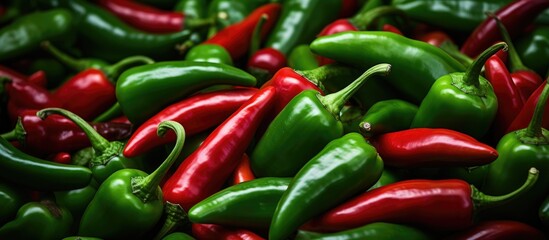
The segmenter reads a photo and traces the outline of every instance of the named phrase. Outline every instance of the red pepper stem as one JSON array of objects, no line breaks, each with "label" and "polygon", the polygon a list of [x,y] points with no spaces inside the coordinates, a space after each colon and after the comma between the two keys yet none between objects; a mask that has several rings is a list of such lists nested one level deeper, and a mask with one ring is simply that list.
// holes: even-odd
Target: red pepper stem
[{"label": "red pepper stem", "polygon": [[491,13],[486,14],[495,20],[498,27],[502,36],[504,41],[507,43],[508,47],[508,55],[510,64],[510,68],[511,72],[515,72],[521,70],[531,71],[529,68],[524,65],[517,52],[515,48],[511,38],[506,28],[499,18],[495,14]]},{"label": "red pepper stem", "polygon": [[48,41],[44,41],[41,43],[41,47],[52,55],[57,59],[75,71],[79,72],[84,71],[87,67],[88,69],[88,64],[84,62],[74,58],[63,52],[53,45]]},{"label": "red pepper stem", "polygon": [[255,26],[254,29],[252,33],[250,47],[249,52],[250,56],[252,55],[260,49],[261,41],[261,31],[265,22],[269,19],[267,14],[262,14],[259,20]]},{"label": "red pepper stem", "polygon": [[491,46],[478,56],[469,67],[468,67],[464,77],[464,83],[469,86],[474,85],[472,86],[479,87],[479,78],[481,71],[487,60],[501,49],[506,51],[508,45],[504,42],[500,42]]},{"label": "red pepper stem", "polygon": [[369,30],[374,23],[380,18],[387,15],[397,15],[403,17],[407,16],[403,11],[397,8],[390,6],[381,6],[376,8],[375,8],[368,11],[359,13],[349,20],[357,29],[362,30]]},{"label": "red pepper stem", "polygon": [[134,182],[132,179],[132,185],[133,193],[145,203],[152,199],[155,199],[159,196],[157,196],[159,185],[169,169],[177,159],[180,154],[184,144],[185,140],[185,131],[183,127],[180,123],[173,121],[163,121],[158,125],[157,134],[158,136],[163,137],[168,129],[172,129],[176,135],[176,142],[174,147],[171,152],[166,159],[156,170],[146,177],[140,179]]},{"label": "red pepper stem", "polygon": [[0,136],[5,139],[9,141],[17,140],[19,142],[23,143],[25,142],[26,132],[23,126],[22,122],[21,117],[18,117],[18,119],[14,129],[8,132],[1,134]]},{"label": "red pepper stem", "polygon": [[148,57],[144,56],[138,56],[131,56],[123,59],[114,64],[107,66],[102,69],[101,70],[105,72],[110,81],[114,83],[120,74],[124,71],[130,67],[143,64],[150,64],[154,63],[154,60]]},{"label": "red pepper stem", "polygon": [[119,103],[117,102],[107,110],[93,120],[92,122],[96,123],[101,122],[105,122],[117,117],[123,115],[123,112]]},{"label": "red pepper stem", "polygon": [[67,110],[59,108],[46,108],[37,112],[37,116],[42,119],[44,119],[48,116],[52,114],[58,114],[63,116],[69,119],[73,122],[79,127],[81,128],[88,138],[94,150],[99,155],[104,152],[108,150],[111,143],[97,132],[91,125],[79,116]]},{"label": "red pepper stem", "polygon": [[523,185],[514,191],[505,195],[497,196],[492,196],[486,195],[481,192],[475,187],[471,185],[472,190],[471,197],[472,198],[475,210],[482,210],[487,208],[499,206],[506,203],[523,194],[533,187],[537,180],[539,176],[539,170],[533,167],[529,169],[527,178]]},{"label": "red pepper stem", "polygon": [[178,226],[187,218],[187,215],[182,207],[178,204],[174,204],[168,201],[165,203],[165,207],[166,219],[162,227],[158,233],[155,237],[154,240],[159,240],[163,238],[165,236],[170,233]]},{"label": "red pepper stem", "polygon": [[350,84],[346,87],[339,91],[325,96],[318,96],[319,99],[328,111],[338,119],[340,114],[341,110],[345,104],[352,96],[366,81],[370,77],[374,75],[386,75],[390,72],[391,66],[390,64],[383,63],[374,66],[367,70],[360,76]]},{"label": "red pepper stem", "polygon": [[534,110],[534,113],[528,126],[523,136],[523,137],[532,138],[543,137],[543,132],[542,125],[544,112],[546,107],[549,96],[549,83],[546,83],[542,92],[539,97]]}]

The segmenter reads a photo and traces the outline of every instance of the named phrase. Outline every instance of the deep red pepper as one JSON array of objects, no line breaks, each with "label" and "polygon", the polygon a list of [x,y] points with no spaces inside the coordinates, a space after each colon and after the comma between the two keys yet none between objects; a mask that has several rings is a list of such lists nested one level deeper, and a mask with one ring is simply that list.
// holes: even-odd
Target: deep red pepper
[{"label": "deep red pepper", "polygon": [[446,240],[487,240],[498,239],[502,240],[507,239],[507,240],[518,239],[541,240],[546,239],[541,231],[522,222],[506,220],[494,220],[490,221],[482,222],[464,231],[448,237],[444,238]]},{"label": "deep red pepper", "polygon": [[[26,110],[21,111],[18,123],[14,130],[10,132],[1,135],[8,140],[18,140],[21,144],[21,149],[32,154],[41,155],[56,154],[60,152],[72,152],[90,146],[89,139],[81,129],[71,121],[61,116],[53,115],[44,120],[36,116],[37,110]],[[93,123],[92,126],[101,135],[110,140],[120,140],[128,138],[132,130],[132,124],[116,123]]]},{"label": "deep red pepper", "polygon": [[264,240],[264,238],[248,230],[242,229],[237,229],[225,227],[220,225],[212,224],[200,224],[192,223],[192,232],[193,236],[200,240],[212,240],[216,239],[221,240]]},{"label": "deep red pepper", "polygon": [[400,30],[401,29],[399,29],[393,25],[389,24],[384,24],[382,27],[383,32],[384,31],[387,31],[395,33],[400,35],[404,35],[403,34]]},{"label": "deep red pepper", "polygon": [[[530,95],[528,99],[524,104],[521,110],[510,125],[506,132],[507,133],[520,129],[527,128],[534,113],[536,105],[545,85],[546,80]],[[549,103],[545,109],[543,118],[542,127],[548,129],[549,129]]]},{"label": "deep red pepper", "polygon": [[242,157],[242,158],[234,173],[232,180],[232,184],[234,185],[240,183],[248,181],[255,179],[255,176],[250,166],[249,158],[247,154],[245,153]]},{"label": "deep red pepper", "polygon": [[[15,122],[20,112],[26,109],[40,109],[50,107],[59,107],[63,104],[57,98],[46,89],[35,84],[30,82],[22,81],[8,81],[5,86],[5,91],[8,97],[8,113],[11,121]],[[4,84],[4,82],[0,79],[0,84]]]},{"label": "deep red pepper", "polygon": [[419,34],[414,37],[416,39],[430,44],[438,47],[442,45],[442,43],[446,42],[447,41],[453,42],[452,38],[447,34],[445,32],[439,31],[430,31],[428,32]]},{"label": "deep red pepper", "polygon": [[71,160],[72,158],[70,154],[66,152],[59,152],[50,157],[51,160],[58,163],[69,164],[71,163]]},{"label": "deep red pepper", "polygon": [[276,91],[274,87],[266,87],[259,91],[247,101],[234,113],[211,133],[204,141],[197,150],[184,160],[177,170],[166,182],[162,188],[165,200],[182,206],[184,210],[188,211],[192,206],[220,189],[233,172],[253,137],[264,116],[271,110],[274,100]]},{"label": "deep red pepper", "polygon": [[497,197],[484,195],[475,188],[465,181],[455,179],[435,180],[406,180],[383,186],[364,193],[340,205],[305,224],[302,228],[308,230],[324,232],[339,231],[362,226],[369,223],[378,222],[403,223],[439,230],[461,230],[473,225],[474,214],[485,208],[503,203],[530,189],[538,179],[539,171],[533,167],[529,172],[527,180],[521,187],[509,194]]},{"label": "deep red pepper", "polygon": [[[549,1],[543,0],[529,0],[527,1],[512,1],[507,5],[498,10],[495,14],[498,17],[508,30],[511,36],[519,34],[530,24],[536,19],[539,14],[549,7]],[[501,35],[495,20],[492,18],[488,17],[480,24],[477,27],[469,36],[461,47],[461,52],[470,57],[474,58],[494,43],[501,40]]]},{"label": "deep red pepper", "polygon": [[189,137],[193,135],[216,126],[224,121],[252,96],[258,91],[254,88],[238,88],[194,95],[167,107],[139,126],[125,145],[123,154],[127,157],[134,157],[143,154],[157,146],[175,141],[175,134],[169,132],[163,137],[158,137],[156,133],[158,124],[163,121],[168,120],[172,120],[180,123],[185,127],[186,135]]},{"label": "deep red pepper", "polygon": [[460,132],[448,129],[434,128],[416,128],[383,134],[370,139],[370,142],[375,146],[384,162],[387,166],[404,167],[429,167],[452,166],[464,166],[462,167],[477,166],[487,164],[495,160],[498,155],[496,150],[489,146],[480,142],[472,137]]},{"label": "deep red pepper", "polygon": [[212,37],[204,42],[206,44],[216,44],[225,48],[230,54],[232,59],[235,60],[244,56],[249,49],[251,44],[253,31],[264,14],[268,17],[262,26],[261,31],[261,36],[264,37],[268,34],[276,22],[281,8],[281,5],[277,3],[269,3],[271,4],[266,4],[256,9],[243,20],[235,24],[229,26],[218,32]]},{"label": "deep red pepper", "polygon": [[95,68],[89,68],[79,73],[68,80],[56,89],[56,91],[52,95],[63,104],[60,107],[70,111],[87,120],[91,120],[112,106],[116,101],[115,86],[109,79],[103,71]]},{"label": "deep red pepper", "polygon": [[255,69],[262,69],[267,71],[269,75],[275,74],[278,70],[286,66],[287,66],[287,62],[286,57],[283,53],[273,48],[262,48],[255,52],[249,59],[247,64],[248,68]]},{"label": "deep red pepper", "polygon": [[10,79],[12,80],[10,81],[23,81],[30,82],[39,86],[45,88],[45,87],[47,83],[46,74],[45,72],[41,70],[36,72],[29,76],[26,76],[16,71],[4,66],[0,65],[0,77],[6,77]]}]

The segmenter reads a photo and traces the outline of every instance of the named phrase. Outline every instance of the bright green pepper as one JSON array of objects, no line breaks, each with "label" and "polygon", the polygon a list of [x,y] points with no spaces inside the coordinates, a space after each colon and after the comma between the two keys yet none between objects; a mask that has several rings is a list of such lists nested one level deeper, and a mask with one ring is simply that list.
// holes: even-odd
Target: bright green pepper
[{"label": "bright green pepper", "polygon": [[72,15],[69,11],[62,9],[56,9],[47,11],[31,13],[22,17],[11,23],[11,24],[0,29],[0,61],[14,58],[35,51],[43,40],[51,40],[53,41],[65,38],[72,32],[73,26],[73,19]]},{"label": "bright green pepper", "polygon": [[17,217],[0,228],[0,239],[42,239],[47,240],[60,239],[70,234],[70,228],[73,222],[73,218],[68,210],[62,207],[57,206],[52,200],[44,200],[40,202],[30,202],[23,205],[17,212]]},{"label": "bright green pepper", "polygon": [[489,165],[485,183],[482,189],[485,193],[494,195],[504,193],[509,191],[520,185],[526,177],[523,171],[533,167],[537,168],[540,172],[540,176],[538,180],[531,190],[509,202],[499,207],[489,210],[487,215],[495,217],[503,217],[507,219],[514,219],[535,225],[539,223],[538,212],[541,204],[549,193],[549,131],[543,128],[541,124],[545,107],[549,98],[549,84],[546,83],[542,93],[539,98],[531,121],[527,128],[511,132],[503,136],[498,143],[496,149],[499,155],[497,159]]},{"label": "bright green pepper", "polygon": [[185,132],[181,124],[171,121],[160,122],[157,132],[159,136],[163,136],[169,128],[176,132],[177,139],[176,144],[173,150],[167,158],[154,172],[149,175],[141,170],[133,169],[123,169],[114,173],[101,184],[92,200],[86,209],[81,220],[78,232],[79,235],[90,236],[111,239],[129,239],[141,237],[155,226],[162,215],[164,203],[162,193],[159,184],[168,170],[177,158],[182,149],[185,137]]},{"label": "bright green pepper", "polygon": [[520,56],[520,58],[526,66],[530,68],[536,72],[541,76],[545,76],[549,69],[549,64],[544,60],[549,58],[549,26],[538,26],[530,33],[524,35],[523,37],[518,39],[515,44],[516,49]]},{"label": "bright green pepper", "polygon": [[309,70],[314,69],[319,67],[318,61],[316,57],[311,51],[308,44],[299,45],[292,49],[288,57],[288,66],[296,70]]},{"label": "bright green pepper", "polygon": [[408,129],[411,125],[414,118],[418,110],[417,106],[406,101],[398,99],[387,100],[379,101],[370,107],[357,126],[362,134],[367,137],[369,137],[385,133]]},{"label": "bright green pepper", "polygon": [[114,141],[110,142],[93,129],[93,127],[83,119],[77,115],[69,111],[58,108],[46,108],[37,112],[37,116],[43,119],[52,114],[59,114],[69,119],[82,129],[82,131],[86,134],[90,141],[94,151],[94,156],[90,161],[89,165],[93,175],[93,178],[100,184],[112,174],[118,170],[127,168],[140,169],[144,169],[143,165],[139,159],[130,159],[125,157],[122,152],[123,151],[124,143],[119,141]]},{"label": "bright green pepper", "polygon": [[259,178],[228,187],[212,195],[193,206],[188,212],[190,221],[194,223],[201,223],[216,224],[247,228],[257,228],[266,229],[268,228],[274,213],[278,202],[288,187],[291,180],[290,178],[280,178],[267,177],[263,178]]},{"label": "bright green pepper", "polygon": [[0,206],[2,206],[0,209],[0,226],[7,222],[15,217],[18,210],[25,202],[26,198],[23,193],[12,185],[8,184],[4,182],[0,182]]},{"label": "bright green pepper", "polygon": [[343,106],[351,97],[366,81],[370,76],[389,73],[391,64],[379,64],[366,71],[347,87],[335,93],[323,96],[314,90],[306,90],[294,97],[269,125],[265,133],[259,140],[250,157],[250,166],[257,177],[269,176],[274,177],[292,177],[314,156],[329,142],[340,137],[344,134],[343,125],[338,119]]},{"label": "bright green pepper", "polygon": [[318,38],[310,44],[311,50],[315,53],[325,57],[363,69],[368,68],[381,62],[385,62],[390,63],[393,67],[393,71],[385,80],[401,93],[399,98],[403,98],[415,104],[419,104],[427,94],[433,83],[440,77],[449,73],[465,71],[465,67],[459,62],[437,47],[424,42],[415,40],[390,32],[366,31],[361,31],[357,32],[344,32]]},{"label": "bright green pepper", "polygon": [[482,53],[465,72],[457,72],[448,74],[437,79],[420,105],[411,126],[413,128],[420,128],[424,127],[433,128],[445,128],[455,130],[469,135],[478,139],[482,137],[487,133],[493,122],[498,108],[496,96],[490,82],[480,75],[482,69],[487,59],[501,49],[507,47],[506,43],[502,42],[494,45],[489,48]]},{"label": "bright green pepper", "polygon": [[228,65],[222,64],[202,62],[184,61],[175,61],[171,62],[162,62],[134,67],[123,72],[117,81],[116,94],[119,103],[124,113],[132,123],[137,124],[142,123],[168,105],[201,89],[215,85],[226,84],[244,86],[256,86],[256,80],[253,76],[242,70]]},{"label": "bright green pepper", "polygon": [[383,169],[383,162],[374,147],[367,143],[365,139],[358,133],[350,133],[328,143],[320,152],[306,163],[292,180],[278,203],[269,228],[269,240],[285,239],[307,221],[347,200],[351,197],[371,187],[381,176]]},{"label": "bright green pepper", "polygon": [[388,240],[398,239],[415,240],[427,240],[432,238],[424,232],[418,229],[409,226],[390,223],[384,223],[380,222],[378,223],[372,223],[356,228],[334,233],[319,233],[304,231],[299,231],[295,239],[300,240],[316,239],[317,240],[331,240],[335,239],[340,240],[365,239]]},{"label": "bright green pepper", "polygon": [[189,50],[186,55],[185,60],[189,61],[206,62],[219,63],[229,65],[233,65],[232,59],[226,49],[219,45],[215,44],[201,44],[194,47]]}]

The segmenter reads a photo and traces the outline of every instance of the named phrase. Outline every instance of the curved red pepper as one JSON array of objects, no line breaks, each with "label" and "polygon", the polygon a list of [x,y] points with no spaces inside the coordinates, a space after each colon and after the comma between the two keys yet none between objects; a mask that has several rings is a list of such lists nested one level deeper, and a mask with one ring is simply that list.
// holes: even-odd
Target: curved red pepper
[{"label": "curved red pepper", "polygon": [[[507,133],[517,130],[527,128],[530,122],[532,117],[540,95],[543,90],[546,81],[544,81],[530,96],[523,106],[521,110],[510,125],[506,132]],[[542,127],[548,129],[549,129],[549,103],[545,109],[543,113],[543,118]]]},{"label": "curved red pepper", "polygon": [[[543,0],[530,0],[526,1],[513,1],[504,7],[498,10],[495,14],[498,17],[508,30],[511,35],[516,35],[522,31],[531,23],[536,19],[539,14],[549,7],[549,1]],[[501,34],[496,22],[493,18],[488,17],[471,33],[461,48],[460,51],[470,57],[474,58],[494,43],[501,40]]]},{"label": "curved red pepper", "polygon": [[212,224],[199,224],[193,223],[192,226],[192,235],[198,239],[206,239],[211,240],[215,239],[224,240],[264,240],[264,238],[248,230],[242,229],[237,229],[225,227],[220,225]]},{"label": "curved red pepper", "polygon": [[252,39],[252,35],[257,24],[264,14],[267,18],[261,29],[261,36],[265,37],[276,22],[281,8],[281,5],[277,3],[269,3],[271,4],[266,4],[256,9],[243,20],[227,27],[217,33],[212,37],[204,42],[204,44],[216,44],[225,48],[229,53],[233,60],[238,59],[245,55],[248,50],[249,50]]},{"label": "curved red pepper", "polygon": [[5,84],[5,91],[8,97],[8,113],[11,121],[15,122],[21,111],[27,109],[40,109],[50,107],[62,107],[62,102],[60,101],[46,89],[39,86],[33,83],[24,81],[11,81]]},{"label": "curved red pepper", "polygon": [[10,79],[12,81],[23,81],[30,82],[39,86],[45,88],[45,87],[47,83],[46,74],[45,72],[41,70],[36,72],[29,76],[26,76],[16,71],[4,66],[0,65],[0,77],[6,77]]},{"label": "curved red pepper", "polygon": [[369,140],[376,148],[384,163],[389,166],[402,167],[429,167],[452,166],[464,166],[462,167],[477,166],[487,164],[495,160],[498,156],[497,151],[491,147],[479,141],[472,137],[460,132],[448,129],[432,128],[414,128],[380,135]]},{"label": "curved red pepper", "polygon": [[543,233],[537,229],[524,223],[515,221],[505,220],[496,220],[490,221],[482,222],[464,231],[446,238],[446,240],[482,240],[505,239],[518,239],[541,240],[545,239]]},{"label": "curved red pepper", "polygon": [[233,186],[234,185],[255,179],[255,176],[250,166],[249,158],[247,154],[245,153],[242,157],[242,158],[234,173],[232,181]]},{"label": "curved red pepper", "polygon": [[239,89],[224,90],[201,94],[192,96],[171,105],[165,108],[161,111],[139,126],[125,145],[123,153],[125,157],[134,157],[143,154],[157,146],[176,141],[174,132],[167,133],[164,137],[158,137],[156,133],[158,125],[161,121],[172,120],[180,123],[185,127],[186,135],[190,136],[216,126],[224,121],[233,113],[245,102],[257,92],[257,89],[251,88],[237,88]]},{"label": "curved red pepper", "polygon": [[95,68],[89,68],[72,77],[57,88],[53,95],[58,101],[62,102],[61,108],[68,110],[87,120],[91,120],[112,106],[116,101],[115,85],[111,82],[103,71]]},{"label": "curved red pepper", "polygon": [[530,70],[517,70],[512,72],[511,71],[511,76],[512,80],[517,87],[519,91],[520,91],[522,96],[529,96],[543,83],[543,79],[536,73]]},{"label": "curved red pepper", "polygon": [[238,164],[241,158],[252,139],[260,123],[267,112],[271,111],[271,107],[274,101],[276,91],[274,87],[266,87],[259,91],[247,101],[234,113],[211,133],[204,141],[197,150],[184,160],[177,170],[166,182],[162,188],[165,200],[175,204],[179,204],[183,209],[187,211],[195,204],[219,190],[230,176]]}]

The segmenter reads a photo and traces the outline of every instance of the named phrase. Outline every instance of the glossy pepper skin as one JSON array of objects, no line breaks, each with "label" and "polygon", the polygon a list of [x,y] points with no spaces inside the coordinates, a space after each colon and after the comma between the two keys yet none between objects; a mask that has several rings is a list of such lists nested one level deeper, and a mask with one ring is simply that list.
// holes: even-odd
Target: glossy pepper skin
[{"label": "glossy pepper skin", "polygon": [[383,162],[374,147],[368,144],[359,133],[350,133],[328,143],[321,151],[303,166],[292,180],[278,203],[269,228],[269,239],[285,239],[289,236],[303,224],[312,218],[334,207],[355,195],[371,187],[379,178],[383,169]]},{"label": "glossy pepper skin", "polygon": [[61,40],[70,35],[73,29],[73,16],[70,11],[63,9],[53,9],[48,11],[31,13],[21,17],[8,25],[0,28],[0,61],[11,59],[17,57],[22,56],[35,50],[39,45],[41,41],[48,40]]},{"label": "glossy pepper skin", "polygon": [[507,47],[504,42],[495,44],[483,52],[468,68],[466,72],[456,72],[445,75],[436,80],[427,94],[421,103],[411,126],[413,128],[446,128],[462,132],[478,139],[484,136],[488,131],[495,117],[498,107],[497,98],[491,85],[484,77],[480,76],[480,71],[489,57],[501,49]]},{"label": "glossy pepper skin", "polygon": [[244,153],[246,154],[243,154],[242,158],[239,164],[235,170],[233,174],[232,181],[231,180],[232,185],[235,185],[244,182],[250,181],[256,179],[255,175],[254,175],[250,165],[249,158],[248,154]]},{"label": "glossy pepper skin", "polygon": [[[366,71],[348,86],[337,92],[322,97],[317,90],[306,90],[301,92],[288,103],[272,121],[250,155],[250,161],[252,169],[257,177],[293,177],[303,165],[319,152],[329,142],[344,135],[343,125],[339,120],[339,114],[343,106],[351,97],[366,81],[370,77],[374,75],[388,74],[391,64],[379,64]],[[281,143],[292,143],[282,147]],[[319,132],[324,133],[319,136]]]},{"label": "glossy pepper skin", "polygon": [[[178,140],[169,156],[166,159],[155,171],[149,175],[141,170],[133,169],[123,169],[116,172],[104,181],[99,187],[94,197],[86,209],[81,220],[78,231],[78,235],[97,237],[107,239],[140,238],[145,233],[153,228],[160,218],[162,214],[164,201],[159,184],[166,173],[176,159],[182,148],[185,138],[184,128],[178,123],[171,121],[165,121],[160,124],[158,128],[158,134],[163,135],[170,129],[176,132]],[[119,230],[124,228],[124,232]]]},{"label": "glossy pepper skin", "polygon": [[67,209],[71,214],[74,220],[73,227],[77,226],[85,210],[97,191],[97,187],[95,182],[92,182],[91,184],[82,188],[74,189],[63,191],[58,191],[54,192],[55,201],[59,206]]},{"label": "glossy pepper skin", "polygon": [[162,189],[166,200],[175,204],[179,204],[186,211],[199,202],[219,190],[230,176],[253,138],[255,132],[266,113],[271,110],[276,91],[272,86],[259,91],[247,101],[209,135],[199,147],[188,157],[183,162],[176,171],[164,184]]},{"label": "glossy pepper skin", "polygon": [[10,120],[14,123],[23,111],[27,109],[39,109],[47,107],[59,107],[63,104],[58,100],[46,89],[40,86],[30,82],[11,81],[11,80],[4,78],[0,78],[0,84],[4,84],[4,90],[8,98],[7,109]]},{"label": "glossy pepper skin", "polygon": [[208,17],[216,18],[216,24],[210,28],[210,32],[214,34],[219,31],[233,24],[236,24],[244,19],[252,12],[256,9],[270,2],[269,0],[251,0],[243,1],[221,0],[213,0],[209,3],[207,13]]},{"label": "glossy pepper skin", "polygon": [[311,51],[307,44],[303,44],[295,47],[290,53],[288,57],[288,67],[297,70],[310,70],[315,69],[319,67],[319,63],[315,55]]},{"label": "glossy pepper skin", "polygon": [[0,225],[3,225],[14,218],[18,210],[22,205],[26,203],[27,198],[21,190],[16,188],[13,184],[10,184],[0,180],[0,204],[2,207],[0,210]]},{"label": "glossy pepper skin", "polygon": [[221,46],[212,44],[201,44],[191,48],[187,53],[185,57],[185,61],[209,62],[226,64],[227,65],[233,65],[232,59],[226,49]]},{"label": "glossy pepper skin", "polygon": [[498,156],[498,152],[488,145],[478,141],[472,137],[457,131],[439,128],[413,128],[379,135],[370,139],[372,143],[376,148],[387,166],[400,167],[427,167],[458,166],[465,167],[485,165],[494,161]]},{"label": "glossy pepper skin", "polygon": [[5,239],[60,239],[70,234],[70,228],[73,221],[72,216],[68,210],[62,207],[57,206],[52,200],[44,200],[40,202],[29,202],[22,206],[18,211],[15,219],[7,223],[0,228],[0,238]]},{"label": "glossy pepper skin", "polygon": [[118,79],[116,87],[116,97],[124,113],[131,122],[139,125],[168,105],[177,101],[197,91],[210,86],[221,84],[225,84],[241,86],[254,86],[257,80],[251,75],[237,68],[223,64],[185,61],[173,61],[171,62],[162,62],[135,67],[124,71]]},{"label": "glossy pepper skin", "polygon": [[287,189],[291,179],[289,178],[280,178],[264,177],[228,187],[212,195],[193,206],[188,212],[190,221],[194,223],[200,223],[217,224],[227,226],[257,229],[266,229],[268,228],[274,213],[278,202]]},{"label": "glossy pepper skin", "polygon": [[470,228],[460,233],[454,234],[443,239],[450,240],[460,240],[473,239],[478,240],[501,239],[513,239],[522,238],[535,240],[539,240],[546,239],[541,231],[531,226],[521,222],[505,220],[495,220],[491,221],[487,221],[481,222]]},{"label": "glossy pepper skin", "polygon": [[28,76],[25,75],[9,68],[5,66],[0,65],[0,77],[4,77],[9,79],[12,81],[16,81],[31,82],[39,86],[44,87],[46,86],[47,82],[46,72],[42,70],[38,70]]},{"label": "glossy pepper skin", "polygon": [[240,107],[245,102],[259,90],[252,88],[241,88],[239,89],[221,90],[208,93],[199,94],[188,97],[163,109],[142,124],[134,132],[124,147],[124,156],[129,157],[134,157],[142,154],[158,146],[175,141],[175,135],[169,133],[160,139],[156,134],[156,128],[159,123],[166,120],[172,120],[180,123],[186,127],[186,134],[189,137],[216,126],[220,124]]},{"label": "glossy pepper skin", "polygon": [[538,75],[543,76],[548,72],[549,65],[541,59],[546,59],[549,55],[549,51],[546,46],[549,46],[549,27],[545,26],[536,26],[532,32],[526,34],[520,38],[515,42],[516,49],[518,53],[520,58],[526,66],[530,68],[538,74]]},{"label": "glossy pepper skin", "polygon": [[304,231],[299,231],[294,239],[299,240],[316,239],[320,240],[337,239],[343,240],[360,239],[373,239],[386,240],[397,239],[420,240],[425,240],[432,239],[429,235],[418,229],[409,226],[390,223],[377,222],[379,223],[373,223],[352,229],[334,233],[320,233]]},{"label": "glossy pepper skin", "polygon": [[549,132],[541,126],[542,119],[549,96],[549,85],[545,83],[543,91],[538,100],[535,111],[527,128],[511,132],[502,137],[498,143],[496,148],[500,156],[494,162],[489,165],[484,186],[482,190],[490,194],[500,194],[519,185],[521,181],[525,178],[523,171],[531,167],[535,167],[539,169],[541,173],[539,181],[534,186],[532,190],[514,200],[491,211],[490,216],[516,220],[532,224],[538,224],[539,220],[538,215],[539,207],[549,193],[549,180],[546,175],[549,170]]},{"label": "glossy pepper skin", "polygon": [[[436,79],[446,74],[465,70],[464,66],[456,60],[450,57],[442,50],[427,43],[407,38],[403,36],[390,32],[366,31],[360,32],[345,32],[317,38],[310,44],[311,50],[315,53],[328,58],[354,66],[360,69],[365,69],[381,62],[387,62],[393,65],[393,71],[387,78],[387,82],[400,92],[406,99],[415,104],[419,104],[423,99]],[[409,66],[412,61],[414,66]],[[410,54],[402,54],[404,52]]]},{"label": "glossy pepper skin", "polygon": [[143,168],[140,160],[136,159],[130,159],[123,156],[122,151],[124,143],[120,141],[114,141],[110,142],[97,132],[83,119],[71,112],[60,108],[48,108],[40,110],[36,115],[43,120],[52,114],[58,114],[69,119],[81,129],[85,133],[89,140],[94,151],[94,156],[90,161],[89,166],[92,172],[94,180],[101,183],[107,179],[113,173],[121,169],[128,168],[141,169]]},{"label": "glossy pepper skin", "polygon": [[0,137],[0,173],[3,179],[22,185],[31,189],[48,191],[57,190],[65,190],[83,187],[89,184],[92,176],[91,171],[87,168],[79,166],[69,165],[56,163],[40,159],[27,154],[19,150],[3,138]]},{"label": "glossy pepper skin", "polygon": [[409,128],[417,112],[418,108],[417,106],[401,99],[390,99],[379,101],[373,104],[355,126],[357,130],[366,137],[376,136],[380,134],[404,130]]},{"label": "glossy pepper skin", "polygon": [[537,181],[539,172],[534,167],[528,171],[528,179],[518,188],[512,192],[501,196],[489,196],[482,193],[464,181],[455,179],[435,180],[406,180],[384,186],[364,193],[330,210],[308,222],[302,229],[323,232],[331,232],[349,229],[376,222],[387,222],[407,224],[430,229],[445,230],[462,230],[473,225],[474,214],[483,209],[496,206],[527,192]]},{"label": "glossy pepper skin", "polygon": [[211,224],[192,224],[192,233],[196,238],[201,239],[229,239],[262,240],[266,239],[251,231],[244,229],[226,227],[221,225]]},{"label": "glossy pepper skin", "polygon": [[[528,98],[525,102],[522,108],[508,128],[506,132],[507,133],[525,128],[527,128],[531,121],[537,105],[539,101],[541,95],[545,87],[547,81],[544,81],[543,84],[538,87]],[[547,110],[548,106],[546,106],[546,111],[543,111],[542,115],[543,114],[541,126],[545,128],[549,128],[549,110]]]}]

